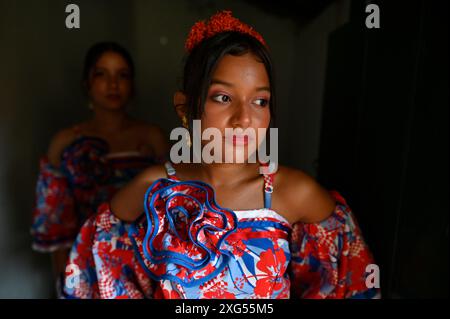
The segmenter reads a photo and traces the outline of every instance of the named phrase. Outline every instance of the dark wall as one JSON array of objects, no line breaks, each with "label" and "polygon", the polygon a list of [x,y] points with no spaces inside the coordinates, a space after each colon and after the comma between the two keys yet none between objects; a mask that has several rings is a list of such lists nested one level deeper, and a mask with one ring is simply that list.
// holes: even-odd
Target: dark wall
[{"label": "dark wall", "polygon": [[446,2],[410,1],[374,1],[380,6],[381,29],[366,29],[365,24],[365,2],[353,0],[350,22],[330,35],[325,96],[323,112],[319,166],[319,180],[328,187],[340,190],[353,208],[381,271],[383,297],[418,298],[443,297],[448,296],[448,106],[448,26]]}]

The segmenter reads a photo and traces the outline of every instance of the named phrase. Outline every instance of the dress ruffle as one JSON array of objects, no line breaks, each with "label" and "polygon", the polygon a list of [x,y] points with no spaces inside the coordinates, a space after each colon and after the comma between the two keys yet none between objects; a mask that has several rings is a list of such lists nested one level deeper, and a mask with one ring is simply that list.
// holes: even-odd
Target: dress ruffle
[{"label": "dress ruffle", "polygon": [[186,287],[198,285],[218,275],[228,263],[232,254],[224,244],[224,240],[236,229],[237,223],[236,216],[233,211],[219,207],[215,201],[214,192],[208,184],[199,181],[181,182],[168,179],[159,179],[148,189],[145,199],[145,208],[147,219],[147,231],[142,245],[146,268],[154,279],[159,280],[166,279],[175,281]]}]

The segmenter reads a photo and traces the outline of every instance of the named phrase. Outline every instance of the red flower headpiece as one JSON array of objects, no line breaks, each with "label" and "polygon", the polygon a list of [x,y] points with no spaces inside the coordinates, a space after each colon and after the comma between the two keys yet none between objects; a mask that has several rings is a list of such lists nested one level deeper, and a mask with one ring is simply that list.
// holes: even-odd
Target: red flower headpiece
[{"label": "red flower headpiece", "polygon": [[185,44],[185,49],[189,52],[202,41],[222,32],[234,31],[250,35],[255,38],[265,46],[267,46],[262,36],[251,27],[232,16],[232,11],[222,11],[210,17],[208,21],[199,21],[192,26]]}]

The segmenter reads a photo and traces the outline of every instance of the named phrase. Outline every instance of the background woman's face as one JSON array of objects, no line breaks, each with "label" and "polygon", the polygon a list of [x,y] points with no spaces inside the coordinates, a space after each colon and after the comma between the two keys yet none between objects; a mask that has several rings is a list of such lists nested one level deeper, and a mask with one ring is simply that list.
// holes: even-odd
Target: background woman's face
[{"label": "background woman's face", "polygon": [[[222,145],[222,158],[228,153],[229,158],[241,158],[248,159],[251,150],[257,150],[258,137],[254,138],[247,138],[239,135],[229,138],[225,138],[225,128],[254,129],[257,134],[259,128],[268,128],[270,121],[270,111],[269,107],[270,95],[270,84],[267,72],[263,63],[259,61],[255,55],[248,53],[241,56],[226,55],[222,58],[213,74],[211,84],[207,96],[201,120],[202,130],[212,126],[219,129],[223,136]],[[232,157],[234,152],[237,157]]]},{"label": "background woman's face", "polygon": [[132,90],[132,84],[131,71],[127,62],[121,55],[114,52],[104,52],[89,73],[88,86],[89,97],[96,108],[97,107],[112,110],[116,110],[121,109],[126,106],[130,99]]}]

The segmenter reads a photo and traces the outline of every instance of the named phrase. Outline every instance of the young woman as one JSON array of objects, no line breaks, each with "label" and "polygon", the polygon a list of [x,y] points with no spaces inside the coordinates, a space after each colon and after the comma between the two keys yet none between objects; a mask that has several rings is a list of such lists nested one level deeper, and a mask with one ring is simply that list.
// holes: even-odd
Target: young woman
[{"label": "young woman", "polygon": [[31,231],[33,238],[33,248],[38,251],[52,253],[54,268],[57,277],[61,276],[64,272],[69,250],[80,228],[87,218],[95,212],[99,203],[109,200],[116,191],[139,172],[151,165],[164,160],[168,147],[164,134],[158,127],[133,119],[127,115],[126,109],[133,94],[134,65],[130,54],[122,47],[115,43],[96,43],[86,54],[83,76],[83,85],[89,98],[92,117],[86,121],[65,129],[56,134],[50,144],[47,156],[41,159],[39,176],[37,186],[37,198]]},{"label": "young woman", "polygon": [[[157,166],[147,169],[114,196],[111,202],[101,205],[97,216],[91,218],[83,227],[71,253],[69,263],[76,269],[66,274],[65,294],[70,298],[277,298],[370,298],[378,296],[378,290],[366,287],[366,266],[372,262],[372,258],[352,215],[343,198],[334,192],[329,193],[303,172],[282,166],[275,174],[260,175],[260,165],[247,160],[243,163],[198,163]],[[226,128],[243,129],[269,128],[273,119],[275,99],[272,64],[266,44],[260,35],[225,11],[194,25],[186,42],[187,55],[182,89],[173,96],[176,111],[185,125],[196,118],[201,120],[202,129],[216,128],[224,135]],[[248,159],[251,154],[250,150],[260,147],[255,139],[232,135],[220,141],[223,157],[228,154],[243,155]]]}]

